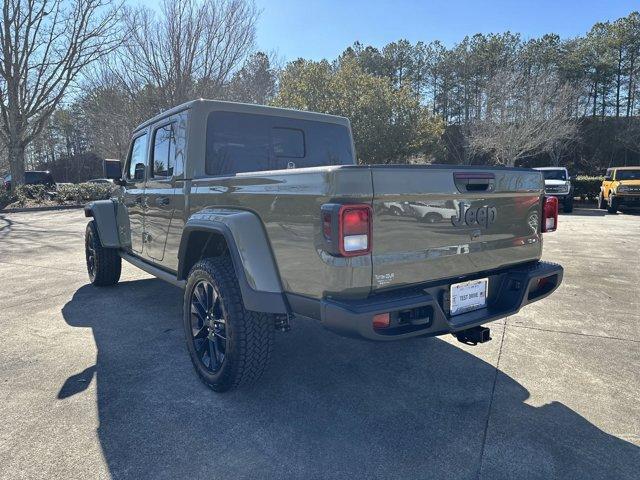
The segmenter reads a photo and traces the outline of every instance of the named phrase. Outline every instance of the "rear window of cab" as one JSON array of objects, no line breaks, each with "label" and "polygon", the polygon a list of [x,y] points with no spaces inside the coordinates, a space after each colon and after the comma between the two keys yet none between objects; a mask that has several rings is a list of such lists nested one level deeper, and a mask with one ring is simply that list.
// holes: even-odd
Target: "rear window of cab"
[{"label": "rear window of cab", "polygon": [[275,116],[232,112],[214,111],[209,114],[207,121],[206,155],[205,170],[207,175],[218,176],[247,172],[332,165],[350,165],[354,164],[348,127],[337,124]]}]

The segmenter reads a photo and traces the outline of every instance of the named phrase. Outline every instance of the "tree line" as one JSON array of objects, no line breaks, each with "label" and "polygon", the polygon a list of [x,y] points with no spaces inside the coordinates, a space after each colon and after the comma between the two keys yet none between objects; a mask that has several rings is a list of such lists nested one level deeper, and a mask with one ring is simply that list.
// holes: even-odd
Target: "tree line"
[{"label": "tree line", "polygon": [[9,171],[18,180],[25,169],[51,169],[59,181],[77,181],[100,175],[100,158],[125,158],[132,129],[142,121],[166,109],[194,98],[210,98],[312,110],[347,116],[351,120],[360,163],[433,162],[516,165],[563,164],[578,172],[593,173],[612,164],[640,163],[640,14],[634,12],[619,20],[595,24],[584,36],[564,39],[553,33],[527,40],[515,33],[475,34],[449,47],[438,41],[411,43],[403,39],[378,48],[355,42],[336,58],[317,61],[298,59],[282,64],[273,53],[258,50],[256,40],[259,12],[250,0],[165,0],[157,11],[142,6],[132,7],[109,0],[5,0],[0,28],[0,173]]}]

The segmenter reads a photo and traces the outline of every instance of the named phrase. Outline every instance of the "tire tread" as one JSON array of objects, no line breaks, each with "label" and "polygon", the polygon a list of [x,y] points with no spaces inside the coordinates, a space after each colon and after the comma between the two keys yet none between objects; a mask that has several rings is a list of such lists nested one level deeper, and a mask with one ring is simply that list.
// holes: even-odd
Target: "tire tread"
[{"label": "tire tread", "polygon": [[[228,316],[233,318],[233,334],[237,342],[237,361],[224,370],[223,375],[217,382],[213,383],[205,377],[199,368],[195,368],[202,381],[211,388],[219,392],[253,384],[261,377],[269,363],[273,351],[274,335],[274,325],[273,320],[269,314],[245,310],[234,267],[229,257],[223,256],[204,259],[198,262],[192,267],[189,278],[199,270],[204,271],[215,280]],[[191,358],[195,365],[195,360]]]},{"label": "tire tread", "polygon": [[96,225],[94,220],[88,223],[87,229],[92,231],[94,242],[94,247],[96,254],[95,263],[96,261],[96,277],[92,280],[92,284],[99,287],[106,286],[112,286],[118,283],[121,273],[122,260],[116,249],[103,247],[100,241]]}]

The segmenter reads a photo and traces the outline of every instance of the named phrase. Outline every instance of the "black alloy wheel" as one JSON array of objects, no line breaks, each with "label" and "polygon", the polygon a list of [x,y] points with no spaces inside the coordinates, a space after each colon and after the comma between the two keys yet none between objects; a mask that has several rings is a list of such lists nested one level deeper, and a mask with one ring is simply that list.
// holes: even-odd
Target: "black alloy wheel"
[{"label": "black alloy wheel", "polygon": [[227,338],[226,319],[220,296],[212,284],[205,280],[201,280],[194,285],[191,292],[190,307],[190,321],[193,346],[197,355],[198,360],[209,373],[216,373],[223,367],[227,350]]}]

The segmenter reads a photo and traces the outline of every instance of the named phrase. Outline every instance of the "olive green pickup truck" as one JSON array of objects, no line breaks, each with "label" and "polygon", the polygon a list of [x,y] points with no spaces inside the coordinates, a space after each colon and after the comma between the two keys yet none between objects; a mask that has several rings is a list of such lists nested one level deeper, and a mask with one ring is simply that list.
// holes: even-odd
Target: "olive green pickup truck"
[{"label": "olive green pickup truck", "polygon": [[357,165],[349,121],[337,116],[199,99],[170,110],[140,125],[134,132],[126,162],[106,161],[104,174],[120,187],[113,199],[87,204],[86,259],[90,280],[96,287],[113,285],[119,281],[122,259],[184,289],[183,323],[187,347],[197,373],[213,390],[224,391],[259,378],[269,360],[275,330],[286,331],[297,317],[313,318],[338,334],[376,340],[392,340],[452,333],[465,343],[478,344],[490,339],[486,323],[514,314],[525,305],[550,295],[562,281],[563,267],[541,261],[543,232],[557,229],[557,198],[545,197],[542,173],[529,169],[442,165]]}]

